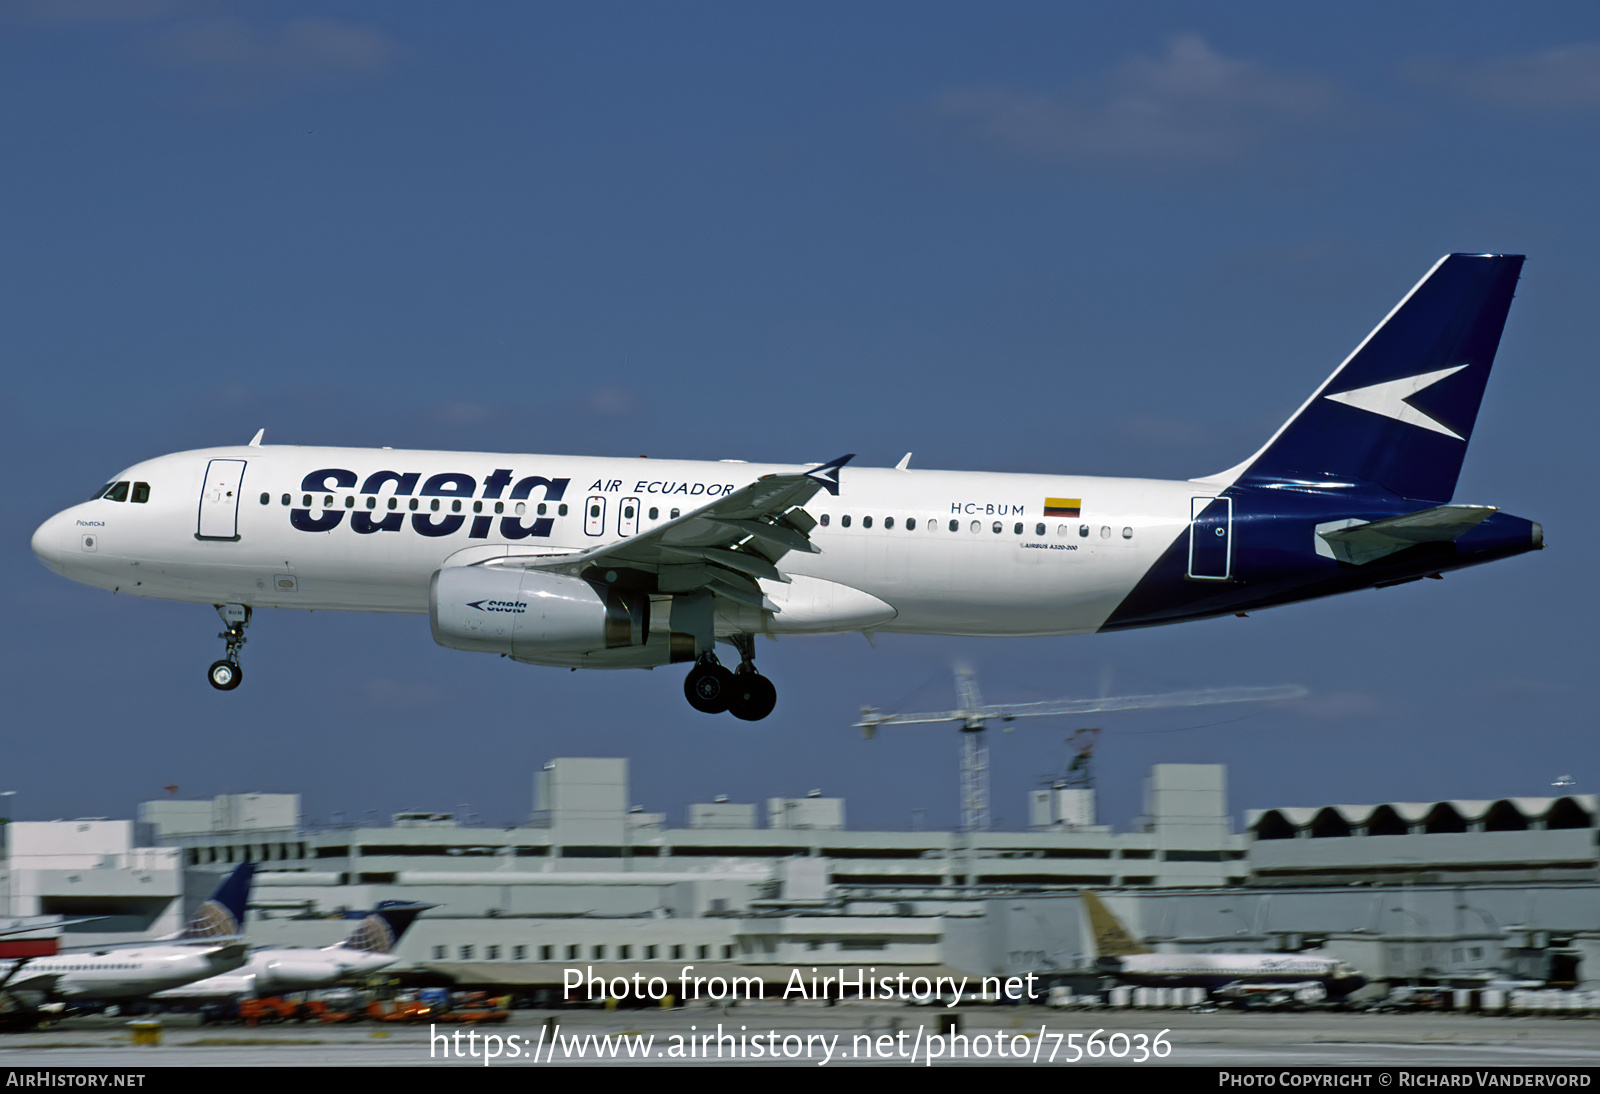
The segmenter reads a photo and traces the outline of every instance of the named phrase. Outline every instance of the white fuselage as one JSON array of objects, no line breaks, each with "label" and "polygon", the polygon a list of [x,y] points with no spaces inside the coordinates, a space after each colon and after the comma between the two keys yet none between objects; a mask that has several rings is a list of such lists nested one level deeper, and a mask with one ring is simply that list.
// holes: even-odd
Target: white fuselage
[{"label": "white fuselage", "polygon": [[394,954],[356,950],[341,944],[316,950],[271,948],[254,951],[246,963],[237,970],[157,993],[155,999],[170,1001],[266,996],[329,986],[348,976],[365,974],[392,964],[397,959]]},{"label": "white fuselage", "polygon": [[[38,528],[33,549],[51,569],[80,582],[141,596],[258,607],[427,612],[430,575],[442,568],[513,553],[562,554],[592,549],[644,531],[787,467],[741,463],[246,445],[179,453],[136,464],[117,478],[149,485],[146,502],[95,500],[66,509]],[[810,533],[819,554],[789,553],[780,563],[789,585],[763,580],[762,587],[780,608],[776,614],[724,612],[717,629],[804,633],[860,631],[985,635],[1075,634],[1096,631],[1150,566],[1188,529],[1192,497],[1217,491],[1191,482],[850,467],[836,496],[819,492],[805,507],[821,524]],[[558,501],[541,485],[516,500],[504,484],[531,476],[563,483]],[[1045,515],[1047,498],[1082,503],[1076,513]],[[304,489],[306,478],[321,469],[343,470],[315,490]],[[311,525],[341,518],[327,531],[305,531],[291,523],[297,509]],[[427,496],[422,489],[436,475],[453,494]],[[208,467],[235,471],[230,480],[208,483]],[[394,474],[370,494],[361,488],[385,470]]]},{"label": "white fuselage", "polygon": [[[138,998],[236,969],[245,961],[242,946],[156,945],[85,953],[66,953],[27,960],[10,982],[25,990],[40,977],[55,977],[54,986],[47,992],[52,998],[69,1001],[96,1001]],[[0,961],[0,978],[10,974],[16,962]]]},{"label": "white fuselage", "polygon": [[1257,980],[1292,981],[1326,979],[1351,975],[1349,968],[1336,958],[1301,954],[1261,954],[1229,953],[1215,954],[1181,953],[1177,954],[1137,954],[1122,957],[1120,975],[1127,979],[1155,982],[1170,978],[1201,978],[1225,980]]}]

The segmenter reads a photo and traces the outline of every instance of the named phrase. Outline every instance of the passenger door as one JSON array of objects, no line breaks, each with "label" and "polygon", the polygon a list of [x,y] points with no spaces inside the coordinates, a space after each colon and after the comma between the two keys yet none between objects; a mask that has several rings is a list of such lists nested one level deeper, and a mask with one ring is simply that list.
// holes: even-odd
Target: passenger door
[{"label": "passenger door", "polygon": [[237,529],[237,517],[246,460],[212,459],[208,464],[200,501],[196,539],[236,541],[240,538]]}]

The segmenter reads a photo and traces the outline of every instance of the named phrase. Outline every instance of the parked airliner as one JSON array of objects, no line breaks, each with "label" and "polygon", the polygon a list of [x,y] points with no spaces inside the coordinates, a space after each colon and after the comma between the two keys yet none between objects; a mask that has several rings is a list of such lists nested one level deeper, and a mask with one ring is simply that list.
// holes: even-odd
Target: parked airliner
[{"label": "parked airliner", "polygon": [[1202,987],[1222,999],[1243,1003],[1256,999],[1274,1003],[1289,1002],[1307,1005],[1342,999],[1367,984],[1367,979],[1334,954],[1313,951],[1266,953],[1158,953],[1137,942],[1118,918],[1106,908],[1095,893],[1086,889],[1080,894],[1094,940],[1097,968],[1125,983],[1145,986]]},{"label": "parked airliner", "polygon": [[253,951],[244,965],[233,971],[155,993],[154,1000],[165,1003],[195,1003],[252,996],[261,997],[328,986],[345,978],[364,975],[396,962],[395,946],[419,913],[437,905],[393,900],[379,902],[372,912],[361,917],[345,940],[320,949],[268,947]]},{"label": "parked airliner", "polygon": [[[211,686],[228,691],[241,682],[240,653],[254,610],[265,607],[427,613],[438,644],[548,666],[621,669],[691,663],[684,692],[696,709],[755,721],[773,710],[777,692],[754,665],[754,637],[859,632],[1021,636],[1080,634],[1201,619],[1419,579],[1541,548],[1541,526],[1486,505],[1451,502],[1522,264],[1522,256],[1456,254],[1443,257],[1259,451],[1228,471],[1184,481],[911,469],[908,456],[893,468],[844,468],[851,457],[804,465],[277,446],[260,443],[179,453],[138,463],[36,530],[32,549],[52,571],[118,593],[213,604],[224,620],[225,656],[209,668]],[[722,667],[714,650],[719,639],[740,655],[736,671]]]},{"label": "parked airliner", "polygon": [[243,862],[226,877],[182,932],[168,939],[126,946],[64,951],[50,956],[0,961],[0,995],[4,995],[4,1024],[10,1028],[31,1028],[46,1016],[40,1008],[51,1003],[76,1007],[135,999],[235,969],[246,961],[247,944],[240,938],[255,865]]}]

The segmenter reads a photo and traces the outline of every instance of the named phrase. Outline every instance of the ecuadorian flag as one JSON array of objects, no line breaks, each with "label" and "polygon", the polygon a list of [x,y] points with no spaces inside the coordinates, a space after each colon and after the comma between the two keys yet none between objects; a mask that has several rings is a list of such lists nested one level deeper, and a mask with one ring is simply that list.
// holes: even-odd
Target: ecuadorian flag
[{"label": "ecuadorian flag", "polygon": [[1046,498],[1044,502],[1044,515],[1048,517],[1063,517],[1078,518],[1081,514],[1081,499],[1075,498]]}]

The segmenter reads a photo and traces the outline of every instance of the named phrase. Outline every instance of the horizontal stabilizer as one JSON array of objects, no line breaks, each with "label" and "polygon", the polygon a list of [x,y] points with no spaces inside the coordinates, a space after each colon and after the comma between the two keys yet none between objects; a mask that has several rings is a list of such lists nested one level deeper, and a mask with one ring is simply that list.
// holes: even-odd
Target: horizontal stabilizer
[{"label": "horizontal stabilizer", "polygon": [[1497,511],[1493,506],[1445,505],[1417,512],[1371,522],[1336,522],[1337,526],[1320,525],[1317,529],[1318,553],[1354,565],[1363,565],[1418,544],[1454,542]]}]

